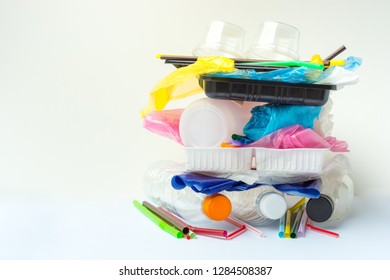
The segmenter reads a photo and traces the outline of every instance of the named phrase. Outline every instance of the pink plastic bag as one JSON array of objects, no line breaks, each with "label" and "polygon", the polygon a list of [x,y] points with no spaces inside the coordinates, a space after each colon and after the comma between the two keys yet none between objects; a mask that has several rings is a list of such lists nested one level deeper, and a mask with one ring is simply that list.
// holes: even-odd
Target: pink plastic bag
[{"label": "pink plastic bag", "polygon": [[308,128],[304,128],[299,125],[292,125],[294,126],[285,127],[265,136],[250,144],[244,146],[255,147],[259,147],[279,149],[300,148],[328,148],[334,152],[348,152],[348,144],[344,141],[338,140],[334,137],[329,136],[324,138],[318,134],[313,130]]},{"label": "pink plastic bag", "polygon": [[175,141],[182,145],[182,142],[179,131],[179,126],[180,118],[184,110],[185,109],[172,109],[174,110],[169,110],[153,111],[146,115],[143,121],[143,127],[152,132]]}]

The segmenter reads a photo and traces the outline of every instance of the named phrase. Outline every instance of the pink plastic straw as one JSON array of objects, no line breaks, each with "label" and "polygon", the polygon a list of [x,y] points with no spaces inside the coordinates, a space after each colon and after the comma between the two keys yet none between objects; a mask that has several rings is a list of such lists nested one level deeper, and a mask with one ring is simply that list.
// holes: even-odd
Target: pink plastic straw
[{"label": "pink plastic straw", "polygon": [[237,226],[240,226],[245,225],[248,230],[249,230],[257,236],[260,237],[265,237],[265,235],[259,230],[242,221],[235,217],[229,216],[226,220],[231,223]]},{"label": "pink plastic straw", "polygon": [[228,240],[230,240],[236,237],[246,231],[246,226],[244,225],[243,224],[240,228],[233,232],[227,235],[226,238]]},{"label": "pink plastic straw", "polygon": [[302,218],[299,225],[297,236],[299,238],[301,238],[305,236],[306,228],[306,226],[308,218],[306,211],[307,210],[303,210]]},{"label": "pink plastic straw", "polygon": [[158,209],[168,215],[177,222],[180,223],[185,226],[189,228],[188,229],[200,235],[208,235],[212,236],[227,237],[228,234],[226,230],[215,229],[207,228],[196,227],[189,225],[170,212],[163,208],[164,207],[159,206]]},{"label": "pink plastic straw", "polygon": [[218,237],[227,237],[228,235],[227,231],[225,230],[214,229],[208,228],[195,227],[189,226],[189,229],[197,234],[202,235],[206,235]]},{"label": "pink plastic straw", "polygon": [[306,228],[310,230],[311,230],[327,235],[332,237],[339,238],[339,234],[334,232],[319,228],[312,225],[308,223],[307,225],[306,223]]}]

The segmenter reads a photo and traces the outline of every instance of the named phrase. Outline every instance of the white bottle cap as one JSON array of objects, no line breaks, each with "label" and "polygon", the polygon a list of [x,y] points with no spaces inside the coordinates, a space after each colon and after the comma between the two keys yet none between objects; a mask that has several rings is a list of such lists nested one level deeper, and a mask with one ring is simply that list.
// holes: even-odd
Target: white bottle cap
[{"label": "white bottle cap", "polygon": [[268,193],[261,197],[260,204],[260,210],[263,215],[268,218],[274,220],[279,219],[286,213],[287,209],[287,203],[285,198],[281,195],[277,193]]}]

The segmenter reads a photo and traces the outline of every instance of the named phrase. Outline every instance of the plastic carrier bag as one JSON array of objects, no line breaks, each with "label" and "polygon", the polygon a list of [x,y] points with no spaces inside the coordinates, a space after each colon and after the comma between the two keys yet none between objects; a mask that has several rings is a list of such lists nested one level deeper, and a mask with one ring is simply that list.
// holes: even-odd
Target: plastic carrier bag
[{"label": "plastic carrier bag", "polygon": [[165,77],[164,79],[157,83],[150,93],[149,102],[141,111],[141,116],[144,117],[152,111],[154,110],[159,111],[163,109],[170,100],[175,100],[187,97],[201,92],[202,90],[198,83],[196,78],[198,75],[216,72],[219,71],[223,72],[227,71],[228,72],[234,70],[234,61],[229,58],[217,56],[200,56],[195,63],[177,69]]},{"label": "plastic carrier bag", "polygon": [[315,119],[317,119],[321,110],[321,106],[311,106],[289,105],[283,105],[268,104],[261,106],[256,106],[251,110],[252,116],[246,125],[244,126],[243,131],[245,137],[237,135],[233,135],[233,140],[238,140],[243,144],[248,144],[259,139],[264,136],[273,132],[281,128],[298,124],[305,128],[313,128]]}]

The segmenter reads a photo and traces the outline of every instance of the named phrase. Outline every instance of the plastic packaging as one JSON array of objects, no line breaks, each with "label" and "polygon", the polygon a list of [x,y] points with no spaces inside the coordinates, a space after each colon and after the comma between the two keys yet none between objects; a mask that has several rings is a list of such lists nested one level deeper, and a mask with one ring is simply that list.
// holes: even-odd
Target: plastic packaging
[{"label": "plastic packaging", "polygon": [[211,99],[206,97],[196,100],[186,107],[181,117],[179,127],[180,133],[184,146],[189,147],[220,147],[221,143],[230,140],[233,133],[242,133],[242,129],[249,120],[251,116],[250,110],[259,103],[243,102],[228,100],[219,100]]},{"label": "plastic packaging", "polygon": [[[284,83],[286,87],[292,85],[301,84],[303,89],[308,88],[321,89],[320,85],[316,85],[308,86],[310,84],[321,81],[326,78],[329,72],[326,72],[322,70],[302,66],[300,67],[287,67],[280,69],[272,71],[261,72],[254,69],[250,69],[236,70],[227,73],[223,72],[217,72],[207,75],[207,77],[224,78],[245,80],[243,81],[230,81],[233,82],[237,82],[242,83],[246,80],[248,83],[260,85],[267,81],[279,82]],[[337,89],[336,85],[328,85],[328,87],[321,87],[324,88]],[[246,65],[249,69],[250,64],[245,64],[241,63],[240,66]],[[265,67],[271,67],[273,66],[268,66],[262,65]],[[253,65],[260,67],[261,65]],[[283,84],[279,85],[283,87]]]},{"label": "plastic packaging", "polygon": [[257,31],[257,35],[252,45],[247,54],[248,58],[258,58],[274,60],[281,60],[298,59],[299,57],[298,51],[299,39],[300,32],[296,27],[280,22],[267,21],[262,23]]},{"label": "plastic packaging", "polygon": [[185,147],[184,150],[186,158],[185,165],[188,171],[225,171],[251,170],[252,166],[252,148],[226,148],[212,147],[208,148],[198,147]]},{"label": "plastic packaging", "polygon": [[[248,184],[242,181],[233,180],[226,178],[213,176],[214,173],[200,174],[202,173],[185,173],[181,174],[173,175],[171,182],[173,188],[179,190],[189,187],[195,192],[200,192],[208,195],[212,195],[224,191],[232,192],[239,191],[246,191],[250,189],[267,186],[272,186],[268,184],[255,184],[257,183]],[[283,193],[293,195],[311,198],[318,198],[320,195],[321,179],[317,179],[298,183],[285,183],[272,185],[274,188]]]},{"label": "plastic packaging", "polygon": [[229,215],[231,211],[231,204],[228,198],[220,194],[210,196],[200,193],[196,193],[190,188],[185,188],[181,190],[177,190],[172,187],[171,182],[172,177],[180,171],[180,165],[171,161],[159,161],[149,167],[144,176],[144,193],[150,198],[152,202],[169,210],[183,218],[185,221],[193,223],[199,223],[206,222],[210,220],[220,221],[226,219]]},{"label": "plastic packaging", "polygon": [[154,110],[158,111],[163,110],[169,101],[184,98],[201,92],[201,88],[200,88],[196,78],[198,75],[222,71],[222,72],[226,71],[231,72],[234,68],[234,60],[224,57],[208,57],[199,57],[195,63],[175,70],[155,85],[150,94],[148,105],[141,110],[141,116],[144,117],[152,111]]},{"label": "plastic packaging", "polygon": [[313,148],[309,149],[300,148],[294,149],[279,149],[259,148],[255,148],[256,164],[257,171],[282,172],[289,172],[305,174],[320,175],[322,172],[324,160],[324,156],[327,149],[320,148],[316,149]]},{"label": "plastic packaging", "polygon": [[332,180],[324,180],[324,184],[321,190],[321,194],[319,198],[315,199],[310,199],[307,203],[306,210],[308,217],[312,220],[316,222],[335,221],[339,221],[344,219],[349,214],[352,204],[354,193],[354,185],[351,179],[348,175],[345,175],[342,180],[341,184],[332,182]]},{"label": "plastic packaging", "polygon": [[333,221],[339,221],[345,219],[348,215],[352,206],[354,194],[354,185],[349,175],[352,169],[348,159],[344,154],[337,154],[328,161],[324,167],[322,179],[323,182],[320,190],[321,194],[319,198],[315,199],[311,199],[307,202],[306,209],[307,214],[311,220],[318,222]]},{"label": "plastic packaging", "polygon": [[300,125],[292,125],[294,126],[285,127],[277,130],[245,146],[254,147],[258,147],[276,149],[285,149],[308,148],[320,148],[329,149],[334,152],[348,152],[348,144],[344,141],[340,141],[333,137],[323,137],[310,128],[304,128]]},{"label": "plastic packaging", "polygon": [[[246,137],[247,141],[252,142],[283,127],[291,126],[297,124],[305,128],[313,128],[315,119],[317,119],[321,110],[321,106],[310,106],[288,105],[284,105],[266,104],[266,105],[254,107],[251,111],[252,116],[247,124],[244,126],[243,131]],[[237,139],[241,141],[242,139]]]},{"label": "plastic packaging", "polygon": [[179,129],[179,125],[180,119],[184,109],[175,109],[171,110],[153,111],[144,117],[143,123],[143,127],[148,130],[154,133],[172,140],[182,145],[182,141],[180,135]]},{"label": "plastic packaging", "polygon": [[219,21],[212,21],[208,29],[207,34],[202,42],[192,51],[195,56],[210,55],[218,55],[235,58],[242,57],[242,51],[245,32],[242,28],[236,25],[227,22]]},{"label": "plastic packaging", "polygon": [[262,186],[241,192],[221,192],[229,198],[232,204],[232,215],[245,222],[255,226],[268,224],[281,218],[285,213],[287,209],[287,203],[283,195],[274,188],[270,186]]},{"label": "plastic packaging", "polygon": [[[235,100],[263,102],[282,104],[291,104],[315,106],[321,106],[327,102],[331,90],[337,90],[337,86],[331,85],[307,84],[297,78],[293,78],[289,76],[285,78],[291,82],[283,82],[283,77],[276,71],[281,71],[286,72],[286,69],[279,70],[265,73],[258,73],[264,76],[270,76],[268,80],[259,80],[251,79],[252,75],[247,78],[243,76],[235,78],[234,75],[237,71],[229,73],[218,73],[210,75],[202,75],[199,79],[199,83],[209,98]],[[296,80],[299,83],[291,83]]]}]

